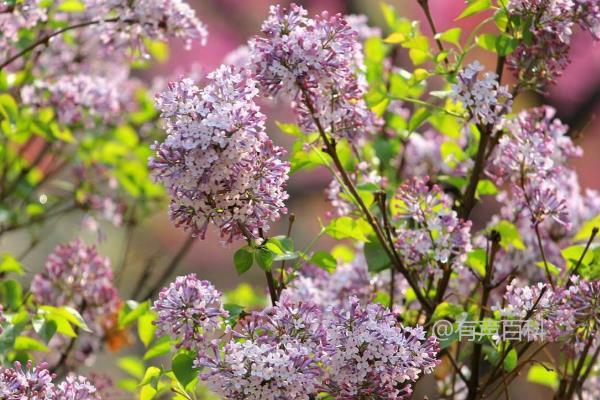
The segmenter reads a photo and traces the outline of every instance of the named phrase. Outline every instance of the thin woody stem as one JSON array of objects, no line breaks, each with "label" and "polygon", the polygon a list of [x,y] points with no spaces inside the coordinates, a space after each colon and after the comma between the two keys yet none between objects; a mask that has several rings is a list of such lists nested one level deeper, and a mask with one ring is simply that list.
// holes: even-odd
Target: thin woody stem
[{"label": "thin woody stem", "polygon": [[373,229],[375,234],[388,256],[395,266],[403,275],[415,293],[419,301],[429,314],[433,313],[433,309],[427,298],[423,295],[420,289],[398,255],[392,243],[388,243],[378,222],[364,202],[340,160],[335,147],[335,143],[329,139],[317,115],[306,89],[300,84],[298,84],[304,98],[303,100],[309,111],[323,141],[325,145],[325,150],[331,157],[344,183],[357,203],[361,211]]}]

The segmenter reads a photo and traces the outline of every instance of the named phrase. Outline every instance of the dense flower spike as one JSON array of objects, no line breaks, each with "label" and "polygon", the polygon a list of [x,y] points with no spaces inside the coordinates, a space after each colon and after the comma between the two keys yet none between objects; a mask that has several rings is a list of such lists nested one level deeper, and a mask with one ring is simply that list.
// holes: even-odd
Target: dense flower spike
[{"label": "dense flower spike", "polygon": [[229,399],[240,399],[247,398],[288,400],[295,399],[308,399],[320,392],[325,392],[338,399],[398,399],[410,392],[409,382],[414,381],[423,373],[430,373],[437,364],[435,357],[439,349],[435,337],[425,338],[422,328],[403,328],[396,322],[396,316],[380,305],[368,305],[363,308],[357,298],[345,301],[331,310],[322,313],[316,305],[305,301],[295,301],[285,294],[278,305],[242,318],[240,331],[234,333],[234,339],[227,342],[221,350],[213,343],[214,356],[200,352],[196,365],[207,367],[207,372],[201,376],[213,390]]},{"label": "dense flower spike", "polygon": [[101,400],[96,389],[85,377],[71,375],[67,376],[63,382],[56,384],[52,382],[54,377],[47,369],[47,365],[43,363],[34,367],[32,362],[28,361],[24,369],[20,362],[15,362],[14,368],[10,368],[0,367],[0,398],[4,400]]},{"label": "dense flower spike", "polygon": [[501,137],[486,172],[499,184],[509,183],[513,192],[513,209],[526,211],[533,224],[538,224],[548,218],[567,226],[570,222],[566,200],[569,196],[568,190],[572,185],[562,185],[567,182],[566,176],[570,176],[565,164],[569,158],[581,154],[581,150],[575,146],[566,134],[568,129],[558,120],[554,118],[555,110],[549,107],[543,107],[520,113],[517,117],[504,121],[502,125],[507,132]]},{"label": "dense flower spike", "polygon": [[[95,247],[86,245],[82,240],[76,240],[70,243],[58,246],[53,253],[49,256],[43,271],[33,277],[30,289],[37,303],[55,306],[69,306],[79,311],[93,333],[88,334],[82,333],[73,356],[75,362],[85,362],[99,346],[104,334],[114,323],[112,319],[118,312],[121,302],[113,282],[113,275],[109,259],[98,254]],[[58,348],[68,347],[68,342],[58,337],[51,343]]]},{"label": "dense flower spike", "polygon": [[400,223],[397,229],[399,234],[396,243],[402,254],[409,260],[411,265],[419,265],[427,268],[429,272],[436,272],[438,263],[449,265],[452,269],[461,268],[471,247],[470,230],[472,222],[459,219],[456,212],[452,208],[452,200],[436,185],[430,188],[428,186],[428,177],[424,180],[414,178],[401,186],[397,193],[398,207],[396,211],[396,220]]},{"label": "dense flower spike", "polygon": [[395,315],[380,305],[372,304],[362,308],[357,298],[351,298],[344,307],[336,307],[326,319],[327,341],[333,352],[327,363],[326,369],[330,372],[324,384],[327,392],[337,399],[395,399],[402,398],[401,393],[410,394],[409,383],[417,380],[422,373],[429,374],[438,363],[436,358],[439,348],[434,337],[425,338],[425,334],[422,328],[404,328],[398,325]]},{"label": "dense flower spike", "polygon": [[34,85],[25,87],[22,92],[22,97],[25,104],[37,107],[46,107],[50,106],[57,111],[59,121],[64,124],[82,123],[87,126],[93,126],[94,118],[109,122],[116,118],[120,110],[120,102],[117,87],[113,85],[106,79],[83,74],[77,75],[63,75],[53,82],[45,81],[36,81]]},{"label": "dense flower spike", "polygon": [[250,42],[251,59],[257,80],[265,92],[272,95],[280,93],[294,99],[294,106],[300,125],[308,132],[318,130],[318,125],[336,138],[347,138],[352,141],[372,130],[375,123],[375,118],[362,98],[365,92],[356,76],[357,69],[356,60],[360,60],[360,46],[356,34],[341,15],[330,16],[325,12],[312,19],[307,17],[307,11],[293,3],[289,10],[273,5],[269,16],[262,26],[263,37],[257,37]]},{"label": "dense flower spike", "polygon": [[495,126],[499,121],[501,116],[510,111],[512,104],[512,96],[509,92],[507,86],[499,85],[497,74],[486,72],[480,80],[479,77],[480,72],[484,71],[484,67],[477,60],[464,68],[457,76],[458,82],[452,86],[451,99],[461,102],[463,106],[467,109],[473,122],[482,126],[490,125]]},{"label": "dense flower spike", "polygon": [[[600,281],[588,281],[574,277],[571,280],[572,285],[566,288],[551,288],[549,284],[539,283],[537,285],[520,287],[515,285],[508,285],[504,297],[506,305],[496,307],[504,317],[511,317],[524,320],[529,316],[525,329],[525,334],[531,339],[555,341],[559,339],[571,341],[576,344],[580,343],[583,335],[586,339],[597,334],[600,320],[600,309],[598,303],[598,296],[600,292]],[[588,327],[580,332],[580,327]]]},{"label": "dense flower spike", "polygon": [[13,368],[0,367],[0,398],[8,400],[41,399],[53,399],[53,394],[54,386],[52,382],[53,378],[47,369],[47,365],[41,364],[35,367],[29,360],[24,369],[20,362],[15,362]]},{"label": "dense flower spike", "polygon": [[218,329],[222,322],[222,318],[226,318],[228,314],[223,308],[220,292],[216,290],[210,282],[198,279],[194,273],[186,276],[180,276],[167,287],[163,288],[153,306],[153,310],[157,312],[157,318],[154,323],[157,327],[158,334],[168,334],[178,339],[178,346],[191,349],[200,347],[205,341],[205,336]]},{"label": "dense flower spike", "polygon": [[157,40],[165,40],[170,37],[176,37],[184,40],[187,48],[190,48],[192,43],[197,42],[202,45],[206,44],[207,30],[203,23],[197,19],[195,11],[183,0],[164,0],[160,1],[146,0],[123,1],[119,0],[87,0],[92,10],[104,10],[108,13],[115,13],[119,16],[114,25],[110,24],[103,33],[106,41],[113,40],[113,37],[125,37],[129,40],[136,41],[141,45],[141,39],[147,37]]},{"label": "dense flower spike", "polygon": [[543,90],[548,83],[554,83],[569,63],[568,52],[569,54],[570,40],[575,26],[579,25],[589,32],[596,40],[600,39],[600,5],[594,0],[561,0],[555,1],[533,0],[512,0],[508,2],[509,14],[531,21],[529,30],[532,38],[522,42],[515,51],[508,56],[508,65],[518,78],[535,89]]},{"label": "dense flower spike", "polygon": [[249,398],[283,400],[301,399],[308,400],[310,395],[314,395],[322,379],[318,363],[320,359],[325,336],[318,308],[310,303],[293,303],[284,299],[278,306],[250,315],[241,321],[242,329],[237,335],[242,340],[232,340],[226,343],[221,352],[215,345],[213,348],[214,356],[199,354],[197,365],[207,367],[207,371],[203,376],[211,389],[228,399],[244,399]]},{"label": "dense flower spike", "polygon": [[150,160],[150,166],[157,181],[164,183],[172,198],[170,215],[177,225],[182,226],[193,234],[204,238],[209,223],[213,222],[229,241],[243,236],[243,226],[251,233],[258,235],[258,229],[268,230],[270,222],[278,220],[286,210],[284,203],[288,196],[285,189],[289,164],[280,160],[285,151],[272,143],[265,133],[265,118],[254,101],[258,92],[254,81],[248,77],[247,72],[231,66],[222,66],[208,76],[209,84],[201,90],[189,80],[170,84],[169,90],[158,96],[157,104],[162,114],[169,135],[163,143],[155,144],[156,156]]},{"label": "dense flower spike", "polygon": [[68,375],[66,379],[55,387],[54,394],[57,399],[66,400],[101,400],[101,398],[93,384],[86,378],[81,376]]}]

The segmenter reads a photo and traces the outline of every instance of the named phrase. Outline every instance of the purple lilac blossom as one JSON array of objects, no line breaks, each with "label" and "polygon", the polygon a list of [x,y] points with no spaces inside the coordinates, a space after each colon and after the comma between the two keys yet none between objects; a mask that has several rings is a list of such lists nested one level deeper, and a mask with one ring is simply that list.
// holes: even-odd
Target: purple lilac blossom
[{"label": "purple lilac blossom", "polygon": [[247,71],[230,66],[222,66],[208,76],[209,82],[202,90],[187,79],[170,84],[169,89],[158,96],[157,105],[160,110],[168,136],[162,143],[156,143],[153,147],[156,153],[149,164],[155,179],[166,187],[171,197],[170,215],[177,226],[182,226],[193,235],[204,239],[209,223],[214,223],[228,241],[243,237],[241,224],[257,237],[259,229],[268,230],[270,223],[279,219],[286,210],[284,202],[288,197],[285,187],[290,164],[281,160],[284,150],[274,145],[265,133],[265,117],[254,101],[258,93],[255,81],[249,77]]},{"label": "purple lilac blossom", "polygon": [[317,392],[321,381],[319,362],[321,358],[322,346],[325,340],[325,333],[321,323],[321,315],[319,309],[311,303],[292,303],[284,299],[276,306],[247,316],[240,321],[241,328],[230,341],[226,342],[221,351],[215,343],[211,353],[201,353],[195,364],[206,367],[206,371],[201,377],[213,391],[229,399],[244,399],[248,398],[282,400],[308,399]]},{"label": "purple lilac blossom", "polygon": [[326,317],[324,323],[327,334],[327,342],[332,351],[324,366],[327,373],[323,389],[337,399],[396,399],[403,398],[411,393],[410,382],[416,381],[421,374],[430,374],[439,362],[436,358],[439,347],[434,337],[425,338],[425,332],[421,327],[413,328],[406,328],[399,325],[395,314],[378,304],[370,304],[363,308],[357,298],[352,298],[342,307],[334,307]]},{"label": "purple lilac blossom", "polygon": [[[79,239],[67,244],[58,246],[49,256],[42,272],[34,276],[32,280],[30,290],[37,303],[59,307],[68,306],[78,310],[92,332],[80,332],[76,347],[68,362],[77,364],[90,361],[91,357],[99,348],[105,332],[112,327],[112,316],[116,315],[120,307],[121,301],[113,281],[113,275],[109,259],[98,254],[96,248],[92,246],[88,246]],[[57,356],[59,350],[68,345],[70,341],[60,336],[55,336],[49,345],[57,351],[48,356]]]},{"label": "purple lilac blossom", "polygon": [[48,370],[47,364],[42,363],[35,367],[29,360],[24,368],[20,362],[15,362],[13,368],[0,367],[0,398],[4,400],[101,400],[96,388],[90,383],[88,379],[82,376],[68,375],[62,383],[53,383],[54,376]]},{"label": "purple lilac blossom", "polygon": [[508,90],[508,87],[499,84],[497,74],[486,72],[480,80],[479,78],[480,72],[484,71],[484,67],[478,61],[474,61],[459,72],[457,77],[458,82],[452,86],[452,90],[450,98],[461,103],[469,112],[472,122],[484,126],[494,126],[499,122],[502,115],[510,111],[512,106],[512,96]]},{"label": "purple lilac blossom", "polygon": [[178,339],[178,347],[198,349],[204,345],[205,337],[219,328],[223,319],[229,315],[223,308],[221,293],[210,282],[198,279],[194,274],[179,277],[167,287],[162,289],[152,308],[157,312],[157,318],[154,323],[157,327],[157,335],[166,334]]},{"label": "purple lilac blossom", "polygon": [[272,6],[268,17],[262,25],[263,36],[256,37],[250,42],[252,67],[262,91],[270,95],[281,93],[286,97],[294,99],[292,104],[299,123],[307,132],[317,131],[317,125],[337,139],[346,138],[353,141],[374,129],[377,120],[362,98],[366,90],[357,77],[360,67],[357,63],[361,60],[361,47],[356,33],[340,15],[329,16],[325,11],[313,19],[307,17],[307,11],[293,3],[288,10],[278,6]]},{"label": "purple lilac blossom", "polygon": [[569,56],[570,41],[575,26],[579,25],[590,33],[594,39],[600,40],[600,4],[595,0],[560,0],[556,1],[534,0],[510,0],[507,5],[509,14],[531,20],[530,32],[532,39],[522,42],[507,58],[508,66],[520,80],[529,84],[538,90],[544,90],[548,84],[555,83],[569,63]]},{"label": "purple lilac blossom", "polygon": [[452,208],[452,199],[447,195],[436,185],[428,187],[428,176],[424,179],[414,178],[400,186],[396,194],[397,206],[395,213],[395,220],[397,224],[397,237],[396,245],[411,266],[420,266],[426,268],[428,272],[439,272],[438,263],[447,264],[453,269],[458,269],[462,267],[471,248],[470,222],[459,219],[456,212]]}]

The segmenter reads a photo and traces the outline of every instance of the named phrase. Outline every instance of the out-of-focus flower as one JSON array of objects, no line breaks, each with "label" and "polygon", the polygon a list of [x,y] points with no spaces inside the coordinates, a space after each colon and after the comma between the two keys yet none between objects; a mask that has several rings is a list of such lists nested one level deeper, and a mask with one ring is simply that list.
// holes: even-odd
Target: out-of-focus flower
[{"label": "out-of-focus flower", "polygon": [[363,41],[372,37],[381,37],[381,28],[369,26],[368,21],[368,17],[363,14],[351,14],[349,15],[345,15],[344,18],[347,22],[350,27],[356,32],[359,40]]},{"label": "out-of-focus flower", "polygon": [[28,361],[24,369],[20,362],[15,362],[13,368],[0,367],[0,398],[4,400],[101,400],[96,388],[85,377],[72,375],[67,376],[63,382],[56,384],[52,382],[55,377],[47,370],[47,364],[43,363],[34,367],[32,362]]},{"label": "out-of-focus flower", "polygon": [[486,72],[480,80],[479,77],[484,68],[478,61],[474,61],[459,72],[457,77],[458,82],[452,86],[451,98],[463,104],[470,114],[472,121],[483,126],[495,126],[499,121],[501,116],[511,110],[512,104],[512,96],[508,90],[508,87],[498,83],[498,76],[494,73]]},{"label": "out-of-focus flower", "polygon": [[179,339],[178,347],[192,348],[199,349],[207,337],[221,325],[222,319],[229,315],[223,308],[220,292],[216,290],[210,282],[198,279],[194,273],[186,276],[181,276],[160,291],[158,299],[154,303],[153,308],[158,314],[154,323],[157,327],[157,335],[168,334]]},{"label": "out-of-focus flower", "polygon": [[372,130],[375,124],[375,116],[368,108],[363,98],[365,91],[358,81],[356,74],[360,66],[356,66],[356,60],[360,60],[361,47],[355,32],[341,15],[330,16],[325,12],[312,19],[308,18],[306,10],[292,3],[289,11],[279,6],[272,6],[269,16],[262,25],[263,36],[254,38],[250,43],[252,56],[251,61],[258,81],[263,91],[272,95],[281,93],[290,98],[294,99],[293,106],[300,124],[308,133],[322,128],[336,138],[346,138],[352,141]]},{"label": "out-of-focus flower", "polygon": [[53,394],[57,400],[102,400],[95,386],[86,378],[82,376],[68,375],[64,381],[56,385]]},{"label": "out-of-focus flower", "polygon": [[335,270],[331,273],[312,265],[307,265],[301,269],[282,295],[296,302],[309,299],[325,312],[329,307],[344,304],[350,296],[356,296],[364,305],[374,297],[374,289],[371,285],[371,281],[364,257],[357,256],[352,262],[338,265]]},{"label": "out-of-focus flower", "polygon": [[561,184],[564,177],[569,175],[569,171],[565,166],[568,158],[581,155],[581,151],[566,134],[568,130],[560,121],[554,118],[555,110],[549,107],[543,107],[520,113],[517,117],[505,121],[502,125],[506,132],[502,135],[486,170],[489,176],[493,178],[497,184],[510,183],[513,195],[509,201],[515,202],[511,207],[515,210],[525,211],[534,225],[542,222],[548,217],[563,225],[569,225],[567,197],[561,188],[569,188]]},{"label": "out-of-focus flower", "polygon": [[36,81],[33,86],[27,86],[21,90],[24,104],[37,107],[51,107],[56,110],[59,121],[64,124],[82,123],[90,127],[95,119],[110,122],[119,115],[120,105],[117,88],[106,79],[83,74],[76,75],[64,75],[53,81]]},{"label": "out-of-focus flower", "polygon": [[401,186],[396,195],[398,201],[396,215],[398,238],[395,244],[411,265],[425,267],[430,272],[440,271],[437,267],[438,263],[447,264],[453,269],[461,268],[471,247],[470,230],[472,222],[459,219],[456,212],[452,208],[452,199],[447,195],[435,184],[430,189],[427,184],[428,178],[422,179],[414,178]]},{"label": "out-of-focus flower", "polygon": [[270,222],[277,221],[286,210],[284,203],[288,196],[285,190],[285,185],[288,178],[289,164],[281,160],[284,150],[274,145],[265,133],[265,118],[254,101],[258,91],[253,80],[249,78],[247,72],[231,66],[222,66],[208,76],[209,84],[201,90],[188,79],[171,84],[169,89],[158,97],[157,104],[162,114],[168,135],[163,143],[155,144],[156,156],[150,159],[150,167],[156,180],[164,184],[172,198],[170,213],[177,226],[182,226],[193,234],[204,238],[209,223],[213,222],[221,231],[221,235],[229,241],[243,236],[242,225],[251,233],[257,235],[259,229],[268,230]]},{"label": "out-of-focus flower", "polygon": [[589,31],[595,39],[600,39],[600,5],[594,0],[561,0],[557,1],[523,0],[510,0],[507,7],[511,16],[518,16],[525,20],[531,20],[529,31],[531,35],[530,39],[522,42],[507,58],[509,68],[513,70],[516,76],[526,84],[531,86],[535,89],[543,90],[547,84],[555,82],[569,63],[568,55],[570,46],[570,40],[575,26],[579,25],[585,30]]},{"label": "out-of-focus flower", "polygon": [[[98,254],[96,248],[92,246],[86,246],[84,242],[78,239],[68,244],[58,246],[48,258],[43,271],[32,278],[30,290],[37,302],[41,304],[56,306],[68,306],[78,310],[93,333],[81,332],[76,349],[70,362],[84,363],[95,351],[99,346],[105,332],[111,322],[110,317],[118,312],[121,303],[116,289],[113,282],[113,275],[109,259]],[[54,337],[51,345],[57,348],[69,345],[62,337]]]}]

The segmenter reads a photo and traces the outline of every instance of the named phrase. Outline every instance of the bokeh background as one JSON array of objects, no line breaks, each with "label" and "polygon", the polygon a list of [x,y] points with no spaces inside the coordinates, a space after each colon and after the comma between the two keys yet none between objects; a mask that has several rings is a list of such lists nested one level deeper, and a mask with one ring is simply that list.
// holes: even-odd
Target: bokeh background
[{"label": "bokeh background", "polygon": [[[174,258],[180,255],[176,270],[169,274],[171,279],[177,275],[194,272],[204,279],[211,280],[221,290],[229,290],[246,281],[259,292],[264,290],[263,276],[256,269],[239,278],[232,264],[232,257],[237,245],[222,246],[215,231],[203,241],[186,242],[186,235],[173,227],[167,217],[167,210],[165,206],[144,223],[132,229],[127,227],[117,229],[106,227],[105,237],[99,244],[101,252],[111,257],[113,265],[126,267],[120,282],[121,296],[126,299],[139,288],[150,289]],[[514,106],[518,109],[544,103],[557,107],[558,116],[572,128],[576,141],[584,150],[584,157],[572,161],[579,173],[582,187],[600,190],[600,122],[597,117],[600,112],[600,44],[577,32],[573,37],[571,57],[572,61],[561,80],[546,95],[528,94],[520,97]],[[195,46],[189,52],[178,42],[172,42],[168,61],[142,73],[139,77],[150,82],[156,79],[172,79],[198,69],[208,72],[220,64],[223,58],[257,32],[272,3],[284,4],[288,1],[248,0],[187,0],[196,10],[199,17],[208,27],[209,39],[206,47]],[[322,192],[331,180],[328,171],[318,169],[292,176],[289,183],[290,198],[287,209],[296,216],[293,231],[294,240],[300,247],[308,243],[319,230],[318,218],[325,218],[330,209]],[[35,272],[40,269],[47,255],[56,245],[81,235],[80,218],[70,217],[55,221],[41,233],[42,243],[26,256],[23,262],[30,271]],[[313,0],[299,2],[313,14],[326,10],[331,13],[366,14],[372,25],[384,26],[378,1]],[[459,21],[454,21],[464,7],[464,0],[430,0],[430,7],[439,32],[458,25],[467,33],[484,17],[474,17]],[[285,108],[272,104],[269,108],[269,132],[277,143],[283,146],[289,145],[289,139],[279,133],[274,121],[292,122],[292,117]],[[389,1],[403,16],[422,21],[422,29],[426,32],[430,31],[416,0]],[[27,250],[28,237],[26,232],[18,232],[0,242],[0,250],[19,254]],[[549,393],[529,385],[516,389],[515,398],[546,398]],[[493,70],[495,60],[491,52],[476,52],[472,55]],[[484,224],[491,210],[479,206],[473,215],[478,225]],[[97,369],[108,370],[114,361],[114,355],[99,357]],[[286,233],[288,222],[286,217],[270,231],[274,234]],[[83,235],[89,243],[97,242],[98,238],[89,233]],[[411,68],[407,53],[400,63],[407,68]],[[331,243],[324,239],[316,246],[327,248]],[[150,274],[141,274],[147,263],[151,263]]]}]

